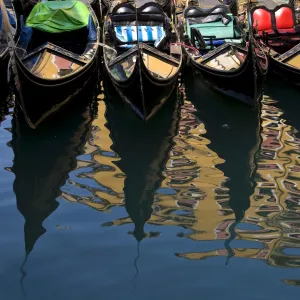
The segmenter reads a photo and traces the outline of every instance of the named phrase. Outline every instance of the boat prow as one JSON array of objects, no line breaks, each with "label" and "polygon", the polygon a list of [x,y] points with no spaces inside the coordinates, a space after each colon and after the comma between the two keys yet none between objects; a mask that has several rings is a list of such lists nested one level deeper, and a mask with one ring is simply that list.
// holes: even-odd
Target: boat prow
[{"label": "boat prow", "polygon": [[34,51],[22,58],[22,62],[25,67],[31,74],[35,76],[37,80],[40,79],[55,80],[59,79],[63,82],[70,80],[70,78],[83,69],[90,60],[86,57],[92,53],[92,57],[96,49],[90,49],[91,52],[89,54],[79,55],[66,50],[49,42],[46,43]]},{"label": "boat prow", "polygon": [[141,42],[132,48],[123,56],[119,56],[108,65],[108,69],[117,90],[120,96],[142,120],[146,121],[156,114],[159,109],[165,102],[172,92],[177,80],[177,76],[181,65],[181,61],[163,53]]},{"label": "boat prow", "polygon": [[210,52],[206,55],[199,57],[196,56],[191,58],[192,63],[202,76],[205,82],[209,84],[214,89],[230,97],[234,98],[251,106],[255,106],[255,105],[261,97],[262,91],[258,88],[257,77],[257,73],[253,64],[251,47],[249,44],[244,47],[240,47],[233,44],[227,43]]},{"label": "boat prow", "polygon": [[98,21],[90,5],[75,1],[37,2],[21,29],[21,33],[15,51],[16,72],[15,77],[17,92],[17,99],[29,126],[35,128],[46,119],[68,103],[80,92],[86,88],[91,79],[97,76],[98,56],[100,33]]},{"label": "boat prow", "polygon": [[[169,22],[161,7],[155,3],[150,2],[136,9],[130,4],[120,4],[115,7],[109,15],[104,30],[104,39],[106,46],[104,49],[104,60],[107,71],[112,81],[120,96],[131,108],[139,118],[146,121],[153,117],[159,109],[165,102],[173,90],[182,64],[182,54],[181,47],[176,44],[180,41],[176,29]],[[128,11],[126,18],[122,12],[123,8]],[[168,34],[171,28],[174,30],[172,35]]]},{"label": "boat prow", "polygon": [[266,56],[257,46],[253,44],[253,39],[248,39],[237,20],[232,14],[227,6],[223,5],[218,5],[207,10],[194,6],[188,7],[184,12],[182,21],[182,40],[185,53],[187,54],[188,60],[195,70],[199,72],[204,82],[209,84],[211,88],[229,97],[234,98],[251,106],[255,106],[263,94],[263,87],[264,77],[268,65]]}]

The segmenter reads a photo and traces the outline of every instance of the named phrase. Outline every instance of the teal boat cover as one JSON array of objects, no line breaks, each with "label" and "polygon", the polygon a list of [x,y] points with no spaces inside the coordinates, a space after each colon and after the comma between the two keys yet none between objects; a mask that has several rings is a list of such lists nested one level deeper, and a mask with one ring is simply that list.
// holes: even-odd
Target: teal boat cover
[{"label": "teal boat cover", "polygon": [[26,26],[44,31],[51,33],[59,33],[63,32],[76,30],[88,26],[90,12],[87,6],[83,3],[79,1],[49,1],[45,2],[40,2],[35,5],[31,12],[26,21]]}]

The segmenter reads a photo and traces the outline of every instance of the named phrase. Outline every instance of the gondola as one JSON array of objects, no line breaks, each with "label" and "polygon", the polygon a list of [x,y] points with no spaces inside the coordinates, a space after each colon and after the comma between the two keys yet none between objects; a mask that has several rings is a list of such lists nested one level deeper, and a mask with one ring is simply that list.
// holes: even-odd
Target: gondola
[{"label": "gondola", "polygon": [[[14,115],[12,122],[12,140],[10,143],[14,153],[14,161],[11,169],[15,176],[13,187],[14,192],[16,196],[16,203],[18,209],[25,219],[24,228],[24,235],[26,256],[30,253],[39,237],[47,231],[43,226],[43,222],[47,218],[56,210],[59,205],[57,199],[62,193],[61,188],[67,180],[70,172],[76,168],[77,164],[76,157],[81,154],[89,138],[92,128],[92,124],[97,112],[97,102],[92,101],[76,107],[73,114],[66,115],[54,125],[47,123],[35,130],[31,130],[26,124],[19,109]],[[94,91],[91,91],[88,96],[95,100]]]},{"label": "gondola", "polygon": [[79,97],[79,92],[87,88],[89,82],[97,75],[98,65],[98,53],[100,32],[97,19],[90,5],[77,1],[50,1],[37,3],[26,20],[26,24],[22,26],[19,40],[15,48],[15,62],[16,66],[15,79],[18,95],[18,102],[30,127],[35,128],[42,122],[67,104],[73,99],[72,104],[85,99]]},{"label": "gondola", "polygon": [[[106,46],[103,49],[105,68],[120,96],[142,120],[149,120],[159,109],[165,102],[175,87],[182,63],[182,52],[181,47],[177,45],[179,38],[177,31],[159,5],[153,2],[149,2],[139,7],[135,7],[128,3],[119,4],[109,10],[103,30],[103,40]],[[137,27],[138,29],[138,42],[137,39]]]},{"label": "gondola", "polygon": [[[0,7],[0,87],[1,85],[0,94],[0,102],[4,100],[7,94],[8,90],[8,80],[7,71],[9,58],[10,56],[8,43],[7,34],[5,31],[4,20],[5,22],[5,17],[2,13],[1,6]],[[16,28],[16,24],[14,12],[13,7],[9,8],[11,9],[6,9],[7,17],[8,15],[9,27],[10,25],[13,33],[13,36],[15,36]],[[3,1],[3,6],[5,7],[4,3]]]},{"label": "gondola", "polygon": [[295,8],[292,5],[282,4],[272,9],[262,6],[253,7],[249,12],[249,26],[254,32],[253,37],[261,46],[269,58],[270,68],[276,73],[297,86],[300,86],[300,28],[296,24]]},{"label": "gondola", "polygon": [[228,7],[220,4],[208,9],[204,9],[194,6],[190,6],[185,9],[180,25],[182,45],[189,64],[200,74],[204,82],[215,90],[245,103],[254,107],[262,96],[264,79],[268,68],[267,58],[264,53],[252,40],[247,38],[244,32],[239,25],[237,18],[233,16]]}]

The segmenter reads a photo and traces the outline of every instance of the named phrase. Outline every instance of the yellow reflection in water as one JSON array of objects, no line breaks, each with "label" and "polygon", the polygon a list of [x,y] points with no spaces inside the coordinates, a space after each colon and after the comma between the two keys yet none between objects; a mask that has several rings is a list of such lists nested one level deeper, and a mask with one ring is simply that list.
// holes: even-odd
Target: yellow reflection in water
[{"label": "yellow reflection in water", "polygon": [[232,213],[228,206],[228,190],[222,184],[227,180],[223,173],[215,166],[225,162],[216,153],[209,149],[210,141],[205,137],[206,131],[203,123],[193,114],[195,108],[189,101],[185,101],[184,105],[182,106],[179,132],[174,139],[175,144],[170,153],[170,158],[166,165],[164,172],[165,178],[162,184],[162,188],[170,188],[177,193],[170,194],[158,194],[156,198],[154,212],[149,223],[160,225],[169,225],[182,226],[192,230],[188,237],[197,240],[209,240],[214,239],[217,233],[213,230],[227,218],[225,211]]},{"label": "yellow reflection in water", "polygon": [[106,127],[105,110],[106,109],[104,101],[98,101],[98,117],[94,120],[91,135],[91,137],[85,146],[84,150],[85,154],[91,155],[91,161],[86,161],[78,159],[78,164],[77,169],[80,168],[92,167],[93,171],[81,173],[80,176],[92,179],[102,187],[100,188],[90,189],[94,197],[81,197],[79,199],[69,194],[63,194],[62,197],[69,201],[78,201],[83,204],[87,205],[97,210],[103,211],[107,211],[114,206],[122,206],[124,198],[123,187],[124,189],[124,175],[116,165],[115,162],[120,159],[115,152],[111,151],[112,142],[109,131]]},{"label": "yellow reflection in water", "polygon": [[282,118],[283,112],[273,104],[277,103],[268,97],[265,97],[262,106],[261,121],[261,135],[262,141],[261,146],[256,158],[257,164],[256,180],[257,186],[254,194],[251,198],[251,208],[247,211],[245,221],[261,226],[261,230],[253,231],[239,231],[240,238],[245,239],[258,241],[264,243],[265,248],[257,254],[254,258],[264,258],[268,264],[277,266],[294,267],[298,267],[300,262],[300,255],[289,255],[286,251],[290,248],[294,248],[299,254],[300,229],[299,208],[300,192],[297,187],[300,179],[299,156],[299,141],[295,136],[296,130],[292,127]]},{"label": "yellow reflection in water", "polygon": [[[282,118],[283,112],[273,104],[277,102],[265,96],[262,104],[261,117],[261,142],[255,157],[251,158],[257,166],[255,174],[255,182],[256,186],[254,194],[250,197],[251,203],[250,207],[246,212],[243,222],[246,227],[256,229],[234,229],[235,239],[256,242],[260,242],[260,247],[242,248],[222,248],[207,252],[187,253],[177,255],[192,259],[203,259],[215,256],[232,256],[244,258],[262,259],[270,265],[284,267],[300,267],[300,255],[294,254],[290,255],[289,249],[300,254],[300,220],[299,207],[300,201],[299,181],[300,177],[299,154],[299,147],[300,141],[295,136],[296,130],[292,127]],[[217,215],[217,211],[210,211],[202,206],[204,213],[209,214],[212,219],[206,218],[207,223],[202,226],[197,225],[199,231],[210,232],[207,236],[196,235],[199,240],[228,239],[228,228],[235,220],[220,220],[219,225],[212,224],[212,220]],[[201,223],[201,217],[197,217],[197,223]]]},{"label": "yellow reflection in water", "polygon": [[[257,141],[258,147],[256,152],[252,151],[249,160],[249,170],[251,164],[257,165],[254,171],[255,190],[250,199],[250,208],[246,211],[242,226],[235,225],[235,216],[229,205],[230,198],[228,189],[225,185],[227,178],[223,172],[218,169],[218,165],[227,163],[210,149],[204,123],[197,118],[194,107],[187,99],[181,107],[179,129],[173,140],[174,144],[169,152],[169,158],[161,171],[165,177],[160,186],[156,191],[152,205],[152,214],[147,223],[155,225],[180,226],[190,231],[178,235],[199,241],[223,240],[225,246],[209,251],[202,251],[176,254],[177,256],[192,259],[201,259],[218,256],[260,259],[273,266],[290,267],[298,267],[300,262],[300,255],[290,253],[291,249],[300,253],[300,219],[299,208],[300,192],[298,188],[300,175],[299,154],[299,146],[300,142],[295,136],[296,130],[283,120],[283,113],[276,105],[275,101],[265,95],[262,105],[260,114],[260,137]],[[83,197],[79,200],[69,195],[65,195],[65,199],[72,201],[79,201],[97,210],[108,211],[110,207],[124,205],[124,180],[125,176],[115,164],[120,158],[111,150],[112,142],[109,131],[105,126],[105,103],[100,100],[97,120],[93,124],[92,138],[85,148],[85,153],[92,155],[92,161],[79,161],[78,168],[84,168],[93,164],[93,172],[80,174],[94,180],[102,187],[92,190],[94,197]],[[252,242],[248,248],[231,248],[228,242],[234,239]],[[110,225],[129,224],[131,221],[130,216],[113,221]]]}]

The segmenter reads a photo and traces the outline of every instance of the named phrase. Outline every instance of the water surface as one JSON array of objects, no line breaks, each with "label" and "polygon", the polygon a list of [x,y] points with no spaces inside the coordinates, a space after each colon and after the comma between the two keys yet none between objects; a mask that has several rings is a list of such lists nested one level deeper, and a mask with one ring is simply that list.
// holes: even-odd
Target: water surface
[{"label": "water surface", "polygon": [[113,90],[105,83],[106,91],[56,122],[34,131],[27,128],[21,118],[6,109],[0,128],[0,234],[1,276],[0,291],[1,299],[57,299],[184,299],[238,299],[298,299],[300,278],[299,171],[299,93],[289,85],[274,79],[268,81],[266,94],[258,111],[215,94],[190,75],[186,77],[183,85],[156,117],[147,124],[142,123],[117,98]]}]

